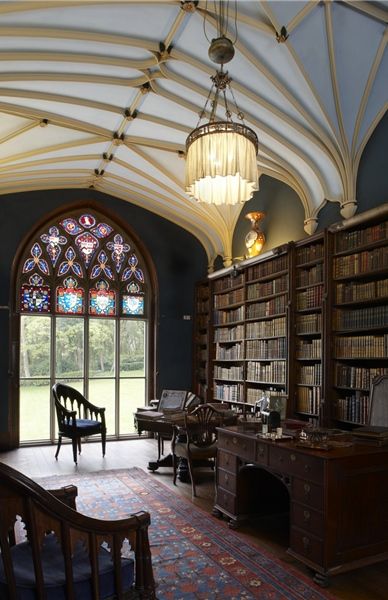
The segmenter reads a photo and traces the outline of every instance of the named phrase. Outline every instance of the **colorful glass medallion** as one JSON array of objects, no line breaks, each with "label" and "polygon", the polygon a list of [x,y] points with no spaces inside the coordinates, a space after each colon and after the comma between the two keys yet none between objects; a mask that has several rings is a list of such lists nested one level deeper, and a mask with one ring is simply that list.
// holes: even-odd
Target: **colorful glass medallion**
[{"label": "colorful glass medallion", "polygon": [[79,224],[88,229],[94,226],[96,222],[96,220],[93,215],[87,214],[83,214],[79,219]]},{"label": "colorful glass medallion", "polygon": [[89,232],[85,232],[76,237],[75,241],[83,258],[85,262],[86,266],[88,266],[90,262],[95,251],[99,244],[98,240]]},{"label": "colorful glass medallion", "polygon": [[122,313],[125,315],[144,315],[144,296],[140,295],[123,295],[122,300]]},{"label": "colorful glass medallion", "polygon": [[54,227],[50,227],[48,234],[42,234],[41,239],[46,245],[47,243],[46,250],[50,257],[53,266],[55,267],[57,261],[61,253],[61,245],[67,244],[67,237],[60,235],[59,231],[57,227],[53,226]]},{"label": "colorful glass medallion", "polygon": [[20,304],[22,312],[36,312],[47,313],[50,309],[50,287],[41,285],[37,286],[27,284],[21,285],[21,299]]},{"label": "colorful glass medallion", "polygon": [[110,235],[110,234],[113,230],[113,228],[107,224],[105,223],[98,223],[98,225],[91,231],[99,238],[105,238]]},{"label": "colorful glass medallion", "polygon": [[31,248],[31,257],[26,260],[23,267],[23,273],[27,273],[32,270],[37,266],[43,274],[48,275],[49,271],[49,267],[47,261],[41,258],[42,252],[42,248],[36,241]]},{"label": "colorful glass medallion", "polygon": [[144,275],[142,270],[138,266],[138,260],[136,255],[132,254],[128,260],[129,267],[125,268],[122,275],[122,281],[126,281],[133,276],[142,283],[144,283]]},{"label": "colorful glass medallion", "polygon": [[113,242],[107,242],[107,249],[112,251],[111,257],[115,264],[116,271],[119,272],[123,263],[125,259],[125,253],[129,252],[130,248],[129,244],[125,243],[121,235],[117,234],[114,237]]},{"label": "colorful glass medallion", "polygon": [[90,290],[89,295],[89,311],[91,315],[106,316],[111,316],[115,314],[116,301],[115,292],[109,290],[109,284],[105,280],[101,280],[96,283],[96,287]]},{"label": "colorful glass medallion", "polygon": [[67,277],[64,281],[63,287],[57,287],[57,312],[64,314],[81,314],[84,310],[84,292],[83,288],[77,288],[77,281],[72,277]]},{"label": "colorful glass medallion", "polygon": [[71,218],[67,218],[61,221],[60,220],[60,225],[64,228],[67,233],[72,235],[76,235],[82,232],[83,231],[82,227],[80,227],[75,219]]},{"label": "colorful glass medallion", "polygon": [[75,261],[76,254],[73,248],[70,246],[66,249],[65,255],[66,261],[62,261],[58,268],[58,276],[62,276],[72,271],[77,277],[83,278],[83,273],[81,265]]}]

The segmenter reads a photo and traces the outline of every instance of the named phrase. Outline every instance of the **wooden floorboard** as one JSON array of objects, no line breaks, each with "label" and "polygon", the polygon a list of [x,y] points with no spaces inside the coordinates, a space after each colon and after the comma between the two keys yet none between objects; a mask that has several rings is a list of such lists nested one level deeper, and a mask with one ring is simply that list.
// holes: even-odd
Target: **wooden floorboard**
[{"label": "wooden floorboard", "polygon": [[[148,462],[156,459],[157,451],[156,440],[141,438],[132,440],[108,442],[106,456],[102,457],[101,446],[99,442],[83,444],[77,467],[73,463],[71,446],[63,444],[57,462],[54,457],[55,446],[23,447],[12,451],[0,453],[0,460],[19,470],[33,479],[53,475],[70,475],[76,472],[80,474],[103,470],[119,469],[137,466],[147,471]],[[333,578],[330,590],[335,597],[341,600],[388,600],[388,560],[381,563],[362,568]],[[288,532],[286,520],[273,522],[268,519],[243,526],[239,531],[248,539],[260,544],[272,552],[285,563],[291,565],[305,575],[312,576],[311,572],[287,554]],[[162,468],[151,475],[171,489],[173,493],[179,494],[207,511],[211,511],[214,500],[214,473],[208,470],[199,472],[198,498],[191,499],[191,485],[178,481],[176,486],[173,485],[171,468]]]}]

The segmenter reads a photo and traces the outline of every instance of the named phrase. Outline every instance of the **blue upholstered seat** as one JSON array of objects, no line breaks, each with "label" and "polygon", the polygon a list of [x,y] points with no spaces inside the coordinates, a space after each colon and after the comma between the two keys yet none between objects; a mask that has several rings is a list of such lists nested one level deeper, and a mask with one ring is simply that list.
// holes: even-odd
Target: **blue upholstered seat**
[{"label": "blue upholstered seat", "polygon": [[[42,552],[42,563],[47,600],[66,600],[65,585],[65,565],[60,543],[55,534],[50,534],[45,537]],[[36,600],[34,572],[31,547],[28,541],[14,545],[11,550],[18,595],[17,600]],[[91,570],[88,555],[79,543],[73,555],[73,566],[75,597],[84,600],[92,600],[91,581]],[[100,547],[99,558],[99,573],[100,595],[101,600],[114,596],[115,587],[114,580],[113,562],[109,551]],[[124,593],[129,590],[134,581],[134,561],[130,559],[122,559],[122,569],[123,589]],[[8,597],[3,563],[0,556],[0,598],[4,599]]]}]

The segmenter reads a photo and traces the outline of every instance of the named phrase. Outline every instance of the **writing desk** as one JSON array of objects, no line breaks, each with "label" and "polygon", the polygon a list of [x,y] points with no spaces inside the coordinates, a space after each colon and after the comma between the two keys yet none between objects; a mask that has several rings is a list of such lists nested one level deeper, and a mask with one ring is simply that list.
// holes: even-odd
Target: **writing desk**
[{"label": "writing desk", "polygon": [[231,527],[237,527],[240,522],[254,515],[269,514],[271,507],[279,508],[282,493],[287,497],[290,516],[290,528],[288,553],[314,570],[315,574],[314,580],[322,586],[328,585],[330,576],[376,562],[388,559],[388,446],[356,445],[335,448],[325,451],[298,447],[295,441],[272,441],[260,438],[242,425],[218,429],[217,484],[216,502],[212,514],[229,517]]}]

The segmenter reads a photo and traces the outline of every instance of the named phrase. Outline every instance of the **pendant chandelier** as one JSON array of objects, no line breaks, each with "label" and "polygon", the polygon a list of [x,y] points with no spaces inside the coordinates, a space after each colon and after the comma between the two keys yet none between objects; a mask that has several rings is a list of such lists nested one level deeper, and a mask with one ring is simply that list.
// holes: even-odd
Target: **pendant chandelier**
[{"label": "pendant chandelier", "polygon": [[[258,188],[258,175],[257,166],[258,140],[255,132],[244,124],[244,115],[238,108],[231,86],[231,79],[223,66],[234,57],[234,44],[225,34],[227,30],[227,2],[220,1],[218,5],[217,23],[218,37],[212,40],[209,49],[209,59],[222,66],[211,78],[212,85],[197,126],[189,135],[186,141],[186,159],[185,188],[188,195],[200,202],[217,205],[235,205],[249,200]],[[228,103],[227,96],[228,91],[232,97],[234,111],[240,122],[232,121],[232,110]],[[217,117],[217,109],[223,105],[225,118],[221,120]],[[208,113],[207,107],[210,101],[211,105],[209,121],[203,124],[200,123]]]}]

